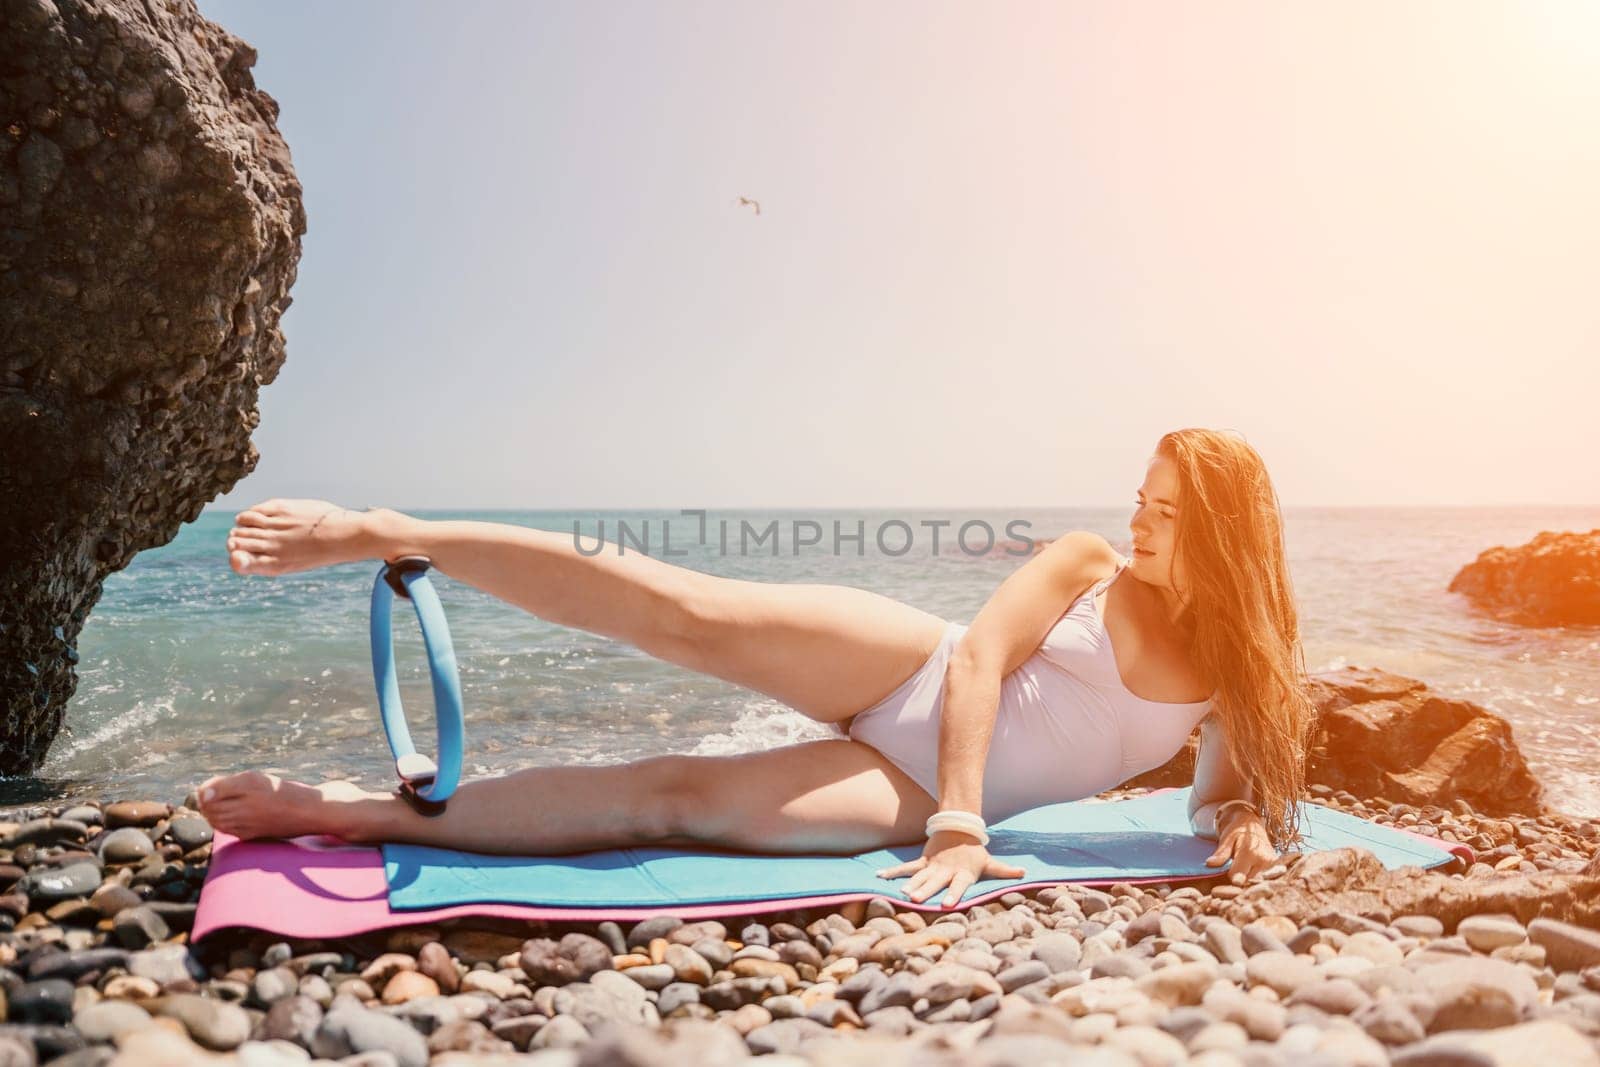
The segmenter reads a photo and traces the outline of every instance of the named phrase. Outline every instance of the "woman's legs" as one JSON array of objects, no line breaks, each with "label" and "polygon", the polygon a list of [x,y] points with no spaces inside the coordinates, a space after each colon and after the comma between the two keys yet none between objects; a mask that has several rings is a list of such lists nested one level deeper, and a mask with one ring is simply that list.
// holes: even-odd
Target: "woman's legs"
[{"label": "woman's legs", "polygon": [[842,585],[746,581],[705,574],[635,552],[618,555],[614,545],[594,556],[580,554],[568,535],[513,525],[465,520],[429,521],[386,510],[352,512],[323,501],[274,499],[241,512],[229,540],[230,562],[239,573],[277,575],[340,562],[426,554],[440,571],[550,621],[623,641],[659,658],[766,694],[821,722],[842,722],[887,695],[916,670],[936,648],[946,624],[938,617],[882,595]]},{"label": "woman's legs", "polygon": [[932,798],[871,746],[848,740],[824,740],[745,754],[724,756],[663,756],[610,766],[538,767],[462,784],[439,817],[421,817],[394,795],[364,792],[346,782],[312,788],[254,772],[213,779],[201,787],[201,809],[218,829],[246,838],[325,833],[358,842],[396,841],[494,853],[552,855],[614,847],[706,844],[745,851],[848,854],[923,840],[925,822],[936,806]]},{"label": "woman's legs", "polygon": [[[343,562],[426,554],[442,572],[553,621],[627,642],[658,657],[763,692],[823,722],[841,722],[889,693],[924,662],[942,637],[944,621],[889,598],[844,586],[750,582],[707,575],[639,554],[584,556],[564,535],[517,526],[471,521],[429,522],[387,510],[355,513],[321,501],[271,500],[241,513],[228,542],[231,565],[242,574],[278,575]],[[733,756],[664,756],[613,766],[531,768],[500,777],[463,783],[439,817],[420,817],[395,796],[365,792],[348,782],[311,787],[252,772],[211,779],[201,787],[201,808],[219,830],[245,837],[327,833],[359,841],[408,841],[488,852],[555,854],[637,844],[709,844],[738,849],[781,852],[858,851],[919,840],[935,800],[872,747],[855,741],[829,740]]]}]

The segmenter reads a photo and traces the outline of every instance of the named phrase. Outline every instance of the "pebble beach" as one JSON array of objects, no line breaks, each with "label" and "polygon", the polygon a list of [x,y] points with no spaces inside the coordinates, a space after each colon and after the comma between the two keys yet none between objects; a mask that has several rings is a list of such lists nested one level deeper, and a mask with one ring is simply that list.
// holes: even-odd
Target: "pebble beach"
[{"label": "pebble beach", "polygon": [[364,1065],[718,1063],[759,1055],[769,1064],[1090,1064],[1095,1065],[1600,1064],[1600,879],[1583,873],[1600,843],[1600,820],[1560,815],[1486,818],[1459,800],[1449,808],[1386,805],[1316,785],[1313,801],[1472,847],[1478,859],[1425,874],[1410,868],[1391,879],[1417,906],[1404,914],[1360,900],[1341,911],[1352,856],[1291,853],[1256,884],[1060,886],[1007,894],[984,904],[938,912],[909,908],[896,892],[839,906],[690,922],[665,914],[633,923],[504,923],[399,928],[336,942],[299,942],[253,931],[221,932],[192,947],[187,941],[210,854],[211,828],[190,806],[144,801],[13,809],[0,816],[0,1064],[360,1064]]}]

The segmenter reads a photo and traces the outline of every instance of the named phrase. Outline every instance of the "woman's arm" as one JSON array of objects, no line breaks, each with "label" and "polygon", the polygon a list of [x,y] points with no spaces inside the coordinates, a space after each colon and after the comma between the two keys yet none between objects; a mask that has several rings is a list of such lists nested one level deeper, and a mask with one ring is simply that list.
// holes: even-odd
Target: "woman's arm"
[{"label": "woman's arm", "polygon": [[[1253,791],[1248,781],[1239,773],[1228,752],[1222,726],[1215,715],[1209,715],[1202,723],[1194,784],[1188,806],[1191,829],[1198,838],[1220,841],[1218,847],[1207,860],[1207,865],[1218,866],[1232,860],[1231,879],[1237,883],[1247,880],[1273,864],[1279,857],[1255,808],[1231,802],[1240,801],[1253,802]],[[1217,815],[1225,805],[1227,810],[1220,826]]]},{"label": "woman's arm", "polygon": [[1233,799],[1253,801],[1253,793],[1249,784],[1236,769],[1228,753],[1220,724],[1215,715],[1209,715],[1202,722],[1194,782],[1188,807],[1191,828],[1195,836],[1210,840],[1216,840],[1219,832],[1215,822],[1217,810],[1223,802]]},{"label": "woman's arm", "polygon": [[1006,579],[984,605],[953,651],[945,673],[946,688],[942,705],[937,783],[941,810],[956,809],[982,814],[982,782],[1000,696],[1002,679],[1030,657],[1074,598],[1119,560],[1109,543],[1097,534],[1077,530],[1058,538]]},{"label": "woman's arm", "polygon": [[[945,675],[946,686],[941,712],[938,777],[939,810],[961,810],[981,815],[984,770],[999,701],[1002,679],[1033,653],[1072,600],[1118,559],[1106,540],[1088,532],[1074,532],[1057,539],[1001,583],[953,651]],[[1024,869],[995,860],[976,836],[954,829],[934,832],[919,858],[878,872],[881,878],[913,876],[904,889],[908,899],[920,902],[949,886],[944,905],[956,905],[968,887],[983,877],[1021,878]]]}]

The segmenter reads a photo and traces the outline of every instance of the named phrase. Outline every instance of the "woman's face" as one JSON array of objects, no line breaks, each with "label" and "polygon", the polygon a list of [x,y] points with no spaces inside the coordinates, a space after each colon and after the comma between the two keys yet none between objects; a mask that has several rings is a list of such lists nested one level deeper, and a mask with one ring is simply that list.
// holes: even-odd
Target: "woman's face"
[{"label": "woman's face", "polygon": [[1130,523],[1133,542],[1131,572],[1140,580],[1149,584],[1175,590],[1182,588],[1181,571],[1174,573],[1174,550],[1180,482],[1176,465],[1170,459],[1158,456],[1150,459],[1143,483],[1137,491],[1136,508]]}]

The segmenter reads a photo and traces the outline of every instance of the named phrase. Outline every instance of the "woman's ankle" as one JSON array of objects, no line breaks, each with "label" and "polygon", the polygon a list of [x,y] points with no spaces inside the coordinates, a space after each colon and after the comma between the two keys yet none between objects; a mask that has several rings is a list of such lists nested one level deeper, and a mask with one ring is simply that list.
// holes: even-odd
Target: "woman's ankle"
[{"label": "woman's ankle", "polygon": [[342,791],[334,792],[324,788],[318,818],[319,832],[334,836],[352,844],[377,844],[387,839],[385,833],[389,823],[389,808],[394,804],[404,803],[398,797],[364,790],[358,795]]}]

